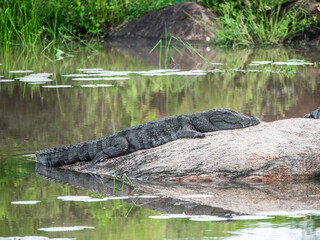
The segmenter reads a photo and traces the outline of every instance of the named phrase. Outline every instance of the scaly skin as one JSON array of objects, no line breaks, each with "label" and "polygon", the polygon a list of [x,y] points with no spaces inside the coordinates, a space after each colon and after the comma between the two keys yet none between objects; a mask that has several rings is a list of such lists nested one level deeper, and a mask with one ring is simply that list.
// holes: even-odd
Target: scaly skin
[{"label": "scaly skin", "polygon": [[41,163],[46,166],[55,167],[70,164],[81,161],[90,161],[96,163],[106,159],[125,155],[138,150],[152,148],[182,138],[201,138],[205,137],[205,132],[242,128],[259,124],[260,120],[254,117],[248,117],[228,109],[216,109],[187,115],[180,115],[156,120],[128,128],[114,134],[90,141],[67,147],[63,147],[47,149],[36,153],[37,162]]},{"label": "scaly skin", "polygon": [[305,118],[309,118],[320,119],[320,107],[318,107],[318,108],[310,113],[307,114],[303,117]]}]

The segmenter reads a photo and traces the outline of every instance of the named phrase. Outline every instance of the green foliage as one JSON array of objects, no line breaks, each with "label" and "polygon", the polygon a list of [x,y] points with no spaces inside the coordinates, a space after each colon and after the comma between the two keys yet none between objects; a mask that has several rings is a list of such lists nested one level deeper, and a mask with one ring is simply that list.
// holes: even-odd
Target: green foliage
[{"label": "green foliage", "polygon": [[102,33],[112,27],[129,19],[139,17],[146,13],[159,8],[173,4],[174,0],[164,0],[160,1],[142,0],[129,1],[119,0],[100,0],[102,1],[88,0],[83,1],[77,0],[66,1],[64,0],[54,0],[50,1],[38,0],[19,0],[15,1],[0,1],[0,43],[5,44],[24,43],[22,44],[37,43],[41,43],[45,46],[54,39],[55,45],[64,43],[74,39],[78,40],[82,38],[88,39],[101,37]]},{"label": "green foliage", "polygon": [[314,18],[306,13],[303,9],[293,8],[284,14],[280,12],[280,4],[283,0],[278,1],[274,0],[265,1],[259,0],[260,1],[228,2],[220,3],[213,6],[217,11],[220,16],[220,22],[222,26],[222,30],[216,30],[218,37],[216,43],[224,45],[235,46],[248,46],[254,44],[281,44],[285,42],[290,42],[291,40],[316,23]]},{"label": "green foliage", "polygon": [[[159,1],[143,0],[126,1],[122,0],[102,0],[98,1],[92,0],[73,0],[69,1],[63,0],[54,0],[50,1],[40,0],[19,0],[15,1],[0,1],[0,43],[5,44],[20,44],[41,43],[44,47],[50,44],[58,49],[61,44],[74,40],[80,41],[84,43],[82,40],[94,39],[99,42],[102,35],[112,28],[133,18],[137,18],[151,11],[167,6],[184,2],[184,0],[163,0]],[[208,6],[219,14],[223,29],[218,32],[219,44],[230,45],[245,45],[265,43],[270,44],[279,44],[291,39],[309,27],[314,23],[314,19],[299,9],[294,9],[282,16],[273,8],[285,0],[247,1],[239,0],[233,1],[211,0],[198,0],[196,1]]]}]

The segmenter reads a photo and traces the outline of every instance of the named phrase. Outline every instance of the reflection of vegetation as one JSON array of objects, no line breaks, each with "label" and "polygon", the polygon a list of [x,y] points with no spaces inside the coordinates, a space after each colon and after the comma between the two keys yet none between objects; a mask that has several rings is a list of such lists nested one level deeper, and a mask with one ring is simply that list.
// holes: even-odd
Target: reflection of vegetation
[{"label": "reflection of vegetation", "polygon": [[[38,228],[48,227],[75,226],[91,226],[95,228],[82,231],[57,233],[47,233],[41,232],[41,236],[83,239],[126,239],[130,240],[151,239],[198,239],[224,237],[229,237],[236,234],[241,236],[243,230],[259,228],[263,222],[263,227],[299,229],[308,233],[309,237],[315,235],[319,227],[319,216],[310,216],[302,218],[277,217],[273,219],[229,222],[195,222],[185,219],[155,220],[148,217],[160,214],[152,210],[131,205],[124,201],[116,200],[101,202],[71,202],[58,200],[57,196],[85,196],[99,197],[97,193],[75,188],[69,186],[51,182],[36,176],[34,172],[34,162],[24,161],[18,158],[10,158],[8,159],[0,159],[0,171],[1,175],[0,188],[1,195],[0,208],[0,237],[19,236],[39,236]],[[12,205],[10,201],[20,201],[23,200],[37,200],[42,201],[35,205]]]},{"label": "reflection of vegetation", "polygon": [[[0,83],[0,125],[1,129],[0,152],[5,153],[11,152],[20,153],[32,152],[50,146],[75,143],[96,138],[127,127],[170,115],[184,114],[216,108],[227,107],[247,114],[251,114],[259,117],[263,120],[270,120],[285,117],[287,112],[298,103],[301,97],[312,95],[319,85],[317,69],[311,66],[298,66],[296,75],[292,74],[288,77],[284,74],[256,73],[229,71],[225,73],[210,73],[206,76],[191,77],[181,76],[153,76],[147,77],[132,75],[130,80],[119,82],[113,81],[114,88],[93,89],[84,89],[75,87],[71,89],[45,89],[37,85],[31,85],[24,83]],[[142,61],[113,49],[90,53],[80,50],[74,57],[54,62],[35,51],[31,55],[26,51],[18,49],[7,51],[0,51],[0,60],[5,59],[0,68],[0,75],[10,78],[17,76],[8,73],[9,70],[30,69],[37,73],[44,72],[56,72],[56,84],[67,84],[78,85],[83,84],[60,76],[76,72],[76,68],[95,68],[99,67],[109,70],[119,71],[124,70],[151,70],[153,66],[146,65]],[[282,49],[262,50],[252,49],[221,52],[213,59],[207,59],[213,62],[223,62],[224,66],[211,65],[207,63],[202,67],[209,71],[219,68],[223,70],[238,69],[277,69],[271,65],[249,66],[252,61],[266,60],[275,61],[286,61],[291,58],[303,59],[310,53],[300,53]],[[147,63],[149,55],[144,56]]]}]

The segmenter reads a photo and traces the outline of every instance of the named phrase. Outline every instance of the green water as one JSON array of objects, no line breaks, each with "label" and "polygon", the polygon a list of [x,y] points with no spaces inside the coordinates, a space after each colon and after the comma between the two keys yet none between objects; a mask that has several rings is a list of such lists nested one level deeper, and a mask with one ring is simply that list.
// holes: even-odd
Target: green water
[{"label": "green water", "polygon": [[[108,47],[98,51],[88,51],[81,49],[71,52],[72,56],[56,61],[53,56],[43,54],[39,51],[18,48],[0,51],[0,79],[12,79],[30,74],[8,73],[13,70],[31,70],[35,73],[55,73],[54,81],[44,85],[72,85],[72,88],[60,88],[56,89],[44,88],[40,85],[24,83],[17,80],[8,83],[0,82],[0,239],[16,236],[42,236],[52,238],[98,239],[286,239],[320,239],[320,216],[289,217],[277,216],[273,219],[224,222],[197,222],[186,219],[152,219],[148,217],[162,214],[162,208],[153,208],[146,205],[138,206],[129,201],[115,200],[88,203],[62,201],[57,197],[72,195],[100,197],[105,193],[80,186],[73,187],[64,183],[56,183],[36,174],[34,156],[25,156],[44,148],[79,142],[100,137],[133,125],[172,115],[185,114],[221,107],[230,108],[248,115],[253,115],[265,121],[294,117],[301,117],[319,106],[320,85],[319,50],[307,48],[303,49],[249,49],[226,51],[220,50],[198,49],[209,61],[205,62],[188,52],[174,57],[175,64],[168,67],[183,70],[198,70],[213,71],[201,76],[144,76],[140,74],[129,74],[127,80],[76,82],[62,75],[81,73],[80,68],[101,68],[112,71],[144,71],[158,69],[158,58],[156,51],[152,55],[147,54],[151,47],[130,48],[124,47],[113,48]],[[303,60],[314,64],[301,66],[249,65],[254,61],[266,60],[276,62],[287,61],[291,59]],[[86,226],[95,228],[66,232],[45,232],[37,229],[49,227],[71,227],[73,226]],[[112,84],[112,87],[90,88],[81,88],[82,84]],[[15,205],[10,202],[36,200],[41,202],[34,205]],[[239,72],[231,69],[250,70],[260,70],[261,72]],[[211,63],[224,63],[219,65]]]}]

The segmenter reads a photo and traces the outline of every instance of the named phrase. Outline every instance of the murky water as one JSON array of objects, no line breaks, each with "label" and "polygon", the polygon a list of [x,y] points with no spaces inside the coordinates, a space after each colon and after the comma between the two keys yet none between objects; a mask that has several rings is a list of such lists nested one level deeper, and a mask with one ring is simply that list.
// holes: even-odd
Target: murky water
[{"label": "murky water", "polygon": [[[43,236],[39,239],[55,238],[74,239],[251,239],[311,239],[320,239],[320,215],[315,212],[310,216],[281,216],[260,220],[205,221],[182,218],[159,219],[151,217],[163,214],[191,214],[190,206],[181,207],[181,201],[158,199],[148,199],[141,202],[131,199],[98,201],[100,202],[66,201],[58,197],[69,196],[89,196],[95,199],[113,195],[112,183],[96,187],[95,180],[82,176],[76,179],[84,183],[70,185],[71,179],[52,182],[62,174],[44,176],[39,169],[35,171],[34,156],[26,156],[44,148],[85,141],[103,136],[133,125],[172,115],[185,114],[221,107],[230,108],[248,115],[254,115],[265,121],[302,116],[320,106],[320,50],[308,48],[247,49],[226,51],[203,48],[198,51],[207,58],[206,62],[184,49],[183,55],[177,53],[170,59],[171,65],[159,72],[159,56],[157,52],[148,55],[151,46],[139,47],[110,47],[97,51],[88,51],[80,49],[57,61],[39,51],[18,48],[0,51],[0,239],[11,239],[15,236],[34,236]],[[202,216],[207,214],[222,217],[230,217],[235,211],[218,208],[212,208],[200,211],[201,205],[193,208],[192,215]],[[320,203],[319,195],[314,189],[311,210]],[[128,187],[125,193],[129,194],[133,190]],[[37,202],[22,202],[18,201],[41,201]]]}]

